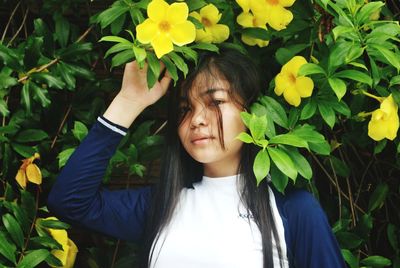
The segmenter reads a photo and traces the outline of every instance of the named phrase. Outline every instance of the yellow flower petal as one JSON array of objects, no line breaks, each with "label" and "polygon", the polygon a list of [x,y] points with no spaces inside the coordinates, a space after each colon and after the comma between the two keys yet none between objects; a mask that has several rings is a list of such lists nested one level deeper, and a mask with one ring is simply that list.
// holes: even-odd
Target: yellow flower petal
[{"label": "yellow flower petal", "polygon": [[171,37],[173,43],[179,46],[185,45],[190,43],[194,41],[196,36],[196,31],[195,27],[193,23],[189,21],[185,21],[185,22],[176,25],[171,29],[170,34],[170,39]]},{"label": "yellow flower petal", "polygon": [[[66,230],[62,229],[55,229],[49,228],[48,230],[50,234],[59,244],[63,245],[67,245],[68,241],[68,235]],[[47,219],[49,219],[48,217]]]},{"label": "yellow flower petal", "polygon": [[306,59],[304,57],[300,56],[296,56],[294,57],[282,67],[282,72],[288,74],[292,75],[295,77],[297,77],[298,70],[299,70],[301,66],[307,63]]},{"label": "yellow flower petal", "polygon": [[257,45],[257,39],[254,38],[246,35],[242,34],[241,39],[243,42],[244,43],[250,46],[253,46]]},{"label": "yellow flower petal", "polygon": [[203,20],[202,21],[204,25],[204,23],[204,21],[207,21],[207,23],[211,23],[209,25],[205,25],[203,26],[209,26],[217,24],[217,23],[220,19],[222,14],[220,14],[218,9],[212,4],[208,4],[200,10],[200,14]]},{"label": "yellow flower petal", "polygon": [[211,27],[210,26],[211,35],[212,33],[213,43],[221,43],[228,39],[229,35],[229,27],[225,25],[221,24],[217,24]]},{"label": "yellow flower petal", "polygon": [[275,5],[277,6],[273,6],[273,7],[269,14],[268,23],[272,28],[278,31],[285,29],[287,25],[291,22],[293,18],[293,14],[289,11],[282,7],[283,6]]},{"label": "yellow flower petal", "polygon": [[300,105],[301,101],[300,95],[299,94],[295,89],[294,87],[289,87],[284,90],[283,95],[285,99],[289,104],[294,106],[296,107]]},{"label": "yellow flower petal", "polygon": [[147,11],[148,17],[155,22],[159,22],[165,19],[169,5],[165,1],[161,0],[153,0],[148,4]]},{"label": "yellow flower petal", "polygon": [[173,25],[182,23],[186,21],[188,16],[188,7],[186,3],[174,3],[170,5],[167,12],[167,17],[166,15],[168,22],[169,22]]},{"label": "yellow flower petal", "polygon": [[66,267],[67,259],[69,248],[69,246],[67,245],[63,245],[63,250],[52,250],[51,252],[53,256],[54,256],[61,261],[62,265],[63,268]]},{"label": "yellow flower petal", "polygon": [[158,58],[160,58],[164,55],[172,51],[173,49],[173,44],[169,37],[165,34],[161,33],[151,41],[151,44],[154,49],[155,53]]},{"label": "yellow flower petal", "polygon": [[372,113],[372,117],[368,125],[368,136],[369,136],[376,141],[379,141],[385,138],[386,136],[386,130],[382,125],[382,120],[380,120],[384,115],[384,114],[379,108]]},{"label": "yellow flower petal", "polygon": [[35,184],[40,185],[42,182],[42,175],[40,169],[36,166],[38,165],[33,164],[29,164],[26,169],[26,176],[29,181]]},{"label": "yellow flower petal", "polygon": [[289,7],[293,5],[295,1],[296,0],[279,0],[279,5],[283,6],[284,7]]},{"label": "yellow flower petal", "polygon": [[250,0],[236,0],[237,4],[242,8],[244,12],[249,12],[250,6]]},{"label": "yellow flower petal", "polygon": [[286,78],[288,77],[286,76],[281,73],[279,73],[275,78],[275,87],[274,91],[279,97],[284,91],[284,90],[290,86],[289,81],[290,80]]},{"label": "yellow flower petal", "polygon": [[211,31],[210,31],[206,29],[197,29],[196,32],[196,41],[199,42],[211,43],[213,39]]},{"label": "yellow flower petal", "polygon": [[394,100],[392,96],[392,94],[391,93],[388,97],[383,100],[380,106],[380,109],[386,113],[388,114],[397,113],[398,107]]},{"label": "yellow flower petal", "polygon": [[158,34],[159,32],[158,25],[149,19],[146,19],[144,22],[138,25],[137,25],[136,29],[137,35],[137,39],[143,44],[147,44],[151,42]]},{"label": "yellow flower petal", "polygon": [[77,246],[75,244],[71,239],[68,239],[68,244],[69,248],[67,256],[65,266],[62,268],[70,268],[74,267],[74,264],[78,250]]},{"label": "yellow flower petal", "polygon": [[314,86],[313,80],[311,78],[302,76],[303,77],[297,77],[296,80],[296,89],[301,97],[303,98],[311,96]]},{"label": "yellow flower petal", "polygon": [[237,23],[243,27],[253,27],[253,15],[251,13],[247,12],[242,12],[242,13],[238,15],[236,19]]},{"label": "yellow flower petal", "polygon": [[19,169],[15,178],[17,182],[21,187],[25,189],[26,188],[27,180],[25,172],[23,169]]},{"label": "yellow flower petal", "polygon": [[200,22],[201,22],[201,17],[199,13],[194,11],[195,12],[191,12],[189,15],[196,19]]}]

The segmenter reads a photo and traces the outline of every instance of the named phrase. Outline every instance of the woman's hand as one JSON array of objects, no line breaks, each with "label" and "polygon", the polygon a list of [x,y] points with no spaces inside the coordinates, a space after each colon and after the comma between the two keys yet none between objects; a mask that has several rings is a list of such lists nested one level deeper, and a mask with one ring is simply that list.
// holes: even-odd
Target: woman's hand
[{"label": "woman's hand", "polygon": [[[127,63],[125,67],[121,89],[104,114],[104,117],[114,123],[128,128],[136,118],[145,108],[159,100],[166,92],[171,81],[171,78],[166,70],[163,77],[157,81],[153,87],[149,90],[147,83],[147,71],[148,65],[145,64],[144,68],[140,69],[137,63],[134,60],[133,62]],[[161,63],[160,74],[162,74],[165,68],[164,64]]]},{"label": "woman's hand", "polygon": [[[128,63],[125,67],[122,85],[120,92],[117,94],[129,101],[131,101],[145,108],[150,105],[154,103],[162,97],[166,92],[170,83],[171,79],[167,71],[164,75],[160,80],[155,83],[153,87],[149,90],[147,83],[147,71],[148,67],[147,63],[141,70],[136,61]],[[160,72],[161,74],[165,68],[164,64],[160,62],[161,65]]]}]

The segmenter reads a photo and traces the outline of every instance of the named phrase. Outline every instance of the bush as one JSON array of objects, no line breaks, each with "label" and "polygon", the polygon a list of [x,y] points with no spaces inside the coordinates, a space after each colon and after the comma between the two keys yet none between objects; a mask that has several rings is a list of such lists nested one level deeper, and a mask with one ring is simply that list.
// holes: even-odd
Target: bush
[{"label": "bush", "polygon": [[[243,141],[257,144],[261,148],[255,160],[254,171],[259,182],[270,173],[275,187],[283,192],[288,184],[307,188],[317,196],[327,213],[349,267],[400,267],[400,214],[396,211],[400,196],[399,169],[398,106],[400,99],[399,5],[394,1],[337,0],[275,1],[240,1],[211,0],[207,2],[189,0],[179,4],[187,6],[190,13],[186,21],[174,28],[174,21],[164,17],[165,27],[159,31],[184,30],[182,39],[168,38],[155,42],[153,36],[147,36],[149,24],[147,11],[150,1],[117,0],[110,7],[96,1],[76,0],[47,0],[42,2],[1,0],[4,7],[0,12],[5,21],[0,44],[0,112],[2,119],[0,129],[0,149],[2,189],[0,235],[0,265],[5,266],[32,267],[42,264],[68,266],[76,253],[72,240],[78,241],[78,261],[83,266],[125,267],[133,265],[135,245],[122,243],[109,238],[103,238],[103,243],[86,243],[76,237],[71,240],[66,232],[69,226],[49,216],[45,202],[49,188],[64,164],[119,87],[120,66],[131,60],[149,64],[149,84],[155,83],[161,59],[176,82],[187,74],[189,62],[196,62],[198,54],[204,50],[218,51],[221,47],[231,47],[247,53],[259,64],[265,83],[264,94],[242,118],[250,130],[250,134],[242,133],[239,138]],[[109,166],[104,183],[114,184],[117,174],[127,176],[126,186],[137,183],[139,177],[151,177],[151,163],[158,158],[162,137],[156,130],[164,121],[156,107],[143,114],[124,139]],[[152,2],[167,8],[167,2]]]}]

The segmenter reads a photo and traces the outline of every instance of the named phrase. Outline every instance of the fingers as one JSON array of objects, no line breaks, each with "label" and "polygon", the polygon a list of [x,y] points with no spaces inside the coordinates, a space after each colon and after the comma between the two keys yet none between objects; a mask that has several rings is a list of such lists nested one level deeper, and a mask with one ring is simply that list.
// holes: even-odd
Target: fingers
[{"label": "fingers", "polygon": [[171,77],[168,71],[166,71],[164,75],[160,81],[159,82],[161,86],[163,93],[165,93],[168,88],[171,81]]}]

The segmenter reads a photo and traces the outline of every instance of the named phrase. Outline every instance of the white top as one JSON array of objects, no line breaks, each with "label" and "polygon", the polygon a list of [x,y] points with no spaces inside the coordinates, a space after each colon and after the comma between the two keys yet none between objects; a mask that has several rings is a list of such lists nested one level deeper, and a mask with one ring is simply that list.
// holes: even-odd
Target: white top
[{"label": "white top", "polygon": [[[184,189],[181,194],[179,202],[169,225],[161,232],[160,237],[155,245],[151,264],[152,268],[163,268],[168,267],[181,268],[206,268],[262,267],[262,245],[260,231],[240,201],[237,189],[237,182],[238,176],[232,176],[217,178],[212,178],[204,176],[201,182],[194,184],[194,189]],[[286,255],[286,245],[284,235],[284,229],[281,218],[277,209],[273,192],[270,189],[270,200],[278,232],[284,259],[284,267],[289,267]],[[274,240],[273,247],[274,267],[280,267],[278,253]]]}]

